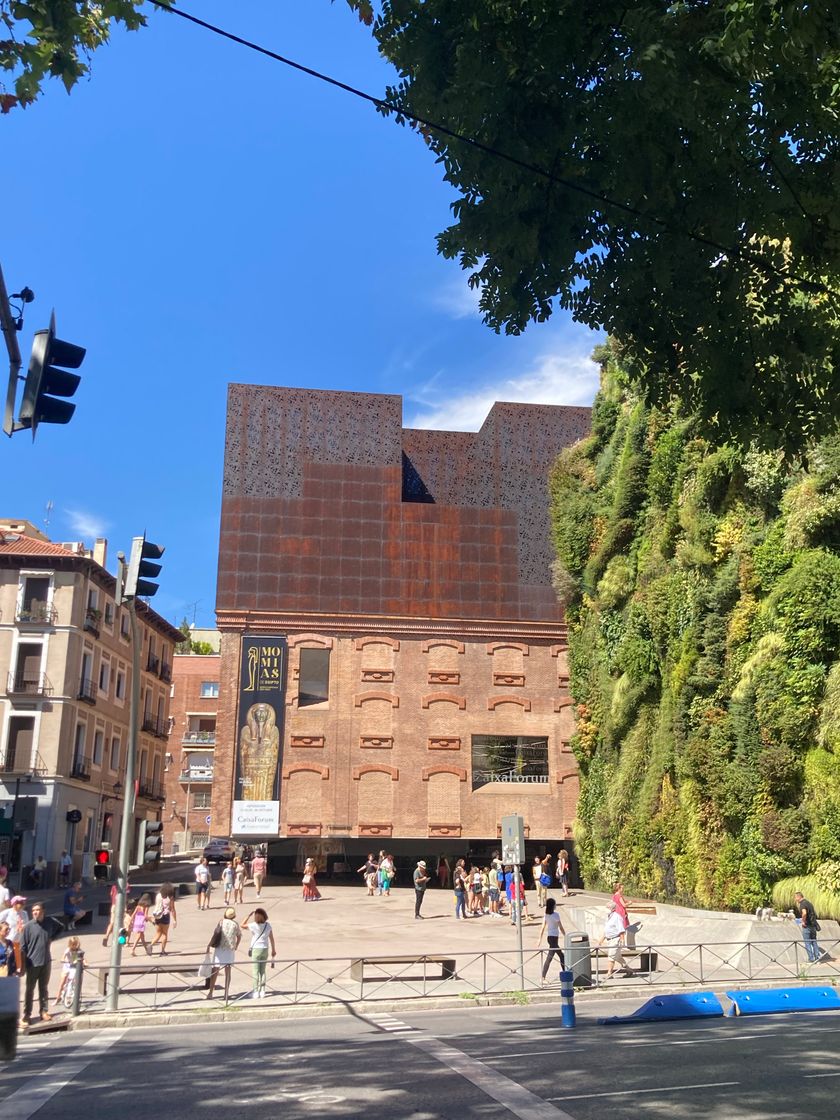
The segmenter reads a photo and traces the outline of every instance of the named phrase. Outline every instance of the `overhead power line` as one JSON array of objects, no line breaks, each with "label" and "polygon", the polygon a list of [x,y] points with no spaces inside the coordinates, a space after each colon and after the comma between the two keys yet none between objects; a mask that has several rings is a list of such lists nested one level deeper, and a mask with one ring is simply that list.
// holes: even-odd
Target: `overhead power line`
[{"label": "overhead power line", "polygon": [[341,90],[369,103],[384,113],[392,114],[499,159],[557,185],[660,228],[708,247],[725,256],[746,259],[770,275],[794,280],[807,291],[835,294],[822,283],[780,269],[752,250],[736,246],[729,246],[665,219],[558,175],[540,166],[521,159],[472,137],[460,133],[438,122],[422,117],[406,108],[360,89],[193,15],[162,0],[150,0],[156,7],[228,40]]}]

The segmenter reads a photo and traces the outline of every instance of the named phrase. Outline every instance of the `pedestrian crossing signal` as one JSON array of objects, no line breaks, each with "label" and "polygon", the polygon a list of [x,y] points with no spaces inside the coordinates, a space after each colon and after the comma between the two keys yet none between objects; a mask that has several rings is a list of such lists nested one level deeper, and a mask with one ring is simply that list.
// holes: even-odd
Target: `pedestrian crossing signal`
[{"label": "pedestrian crossing signal", "polygon": [[128,938],[128,933],[126,929],[123,928],[118,931],[117,941],[120,946],[126,945]]}]

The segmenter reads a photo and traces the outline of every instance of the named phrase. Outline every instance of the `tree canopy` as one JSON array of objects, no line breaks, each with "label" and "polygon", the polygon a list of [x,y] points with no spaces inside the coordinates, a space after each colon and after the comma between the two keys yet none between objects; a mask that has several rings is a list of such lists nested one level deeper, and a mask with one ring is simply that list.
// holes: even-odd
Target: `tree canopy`
[{"label": "tree canopy", "polygon": [[498,331],[521,333],[529,322],[548,319],[556,302],[589,327],[604,329],[622,344],[622,365],[658,405],[677,393],[688,408],[717,425],[721,435],[795,451],[831,427],[840,412],[838,277],[840,258],[838,187],[840,44],[836,4],[826,0],[695,0],[582,3],[570,0],[387,0],[373,7],[364,0],[347,0],[366,21],[375,9],[373,31],[381,52],[397,69],[401,80],[386,92],[389,104],[479,142],[483,149],[416,124],[460,197],[452,205],[455,222],[438,236],[439,251],[469,270],[486,324]]},{"label": "tree canopy", "polygon": [[0,91],[0,112],[7,113],[15,107],[25,107],[36,99],[46,78],[55,77],[61,80],[68,91],[89,71],[88,59],[93,51],[108,41],[112,23],[120,23],[132,31],[146,24],[140,10],[145,0],[0,0]]}]

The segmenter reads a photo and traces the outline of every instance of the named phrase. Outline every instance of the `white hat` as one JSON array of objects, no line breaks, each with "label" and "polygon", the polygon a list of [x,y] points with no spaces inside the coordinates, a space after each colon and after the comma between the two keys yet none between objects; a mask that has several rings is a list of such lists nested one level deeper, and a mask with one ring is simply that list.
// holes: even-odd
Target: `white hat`
[{"label": "white hat", "polygon": [[418,867],[420,867],[424,869],[425,870],[426,869],[426,865],[425,861],[421,860],[419,861],[418,862]]}]

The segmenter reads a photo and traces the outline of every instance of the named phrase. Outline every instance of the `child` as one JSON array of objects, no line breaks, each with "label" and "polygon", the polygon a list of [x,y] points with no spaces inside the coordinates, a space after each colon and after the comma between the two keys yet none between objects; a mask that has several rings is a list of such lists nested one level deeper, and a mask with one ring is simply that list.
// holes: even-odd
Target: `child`
[{"label": "child", "polygon": [[62,959],[61,978],[60,985],[55,1000],[56,1005],[60,1004],[66,987],[75,971],[80,949],[80,940],[78,936],[71,936],[68,941],[67,946]]},{"label": "child", "polygon": [[230,904],[230,898],[234,883],[234,875],[232,862],[228,862],[224,868],[221,875],[221,881],[224,893],[224,906],[227,908]]},{"label": "child", "polygon": [[131,925],[131,934],[128,942],[131,947],[131,936],[134,940],[131,955],[135,957],[137,947],[142,944],[147,953],[152,952],[145,939],[145,932],[148,916],[150,900],[148,894],[143,894],[132,912]]}]

